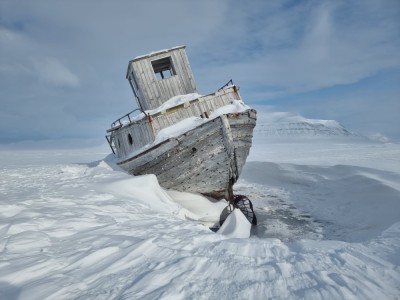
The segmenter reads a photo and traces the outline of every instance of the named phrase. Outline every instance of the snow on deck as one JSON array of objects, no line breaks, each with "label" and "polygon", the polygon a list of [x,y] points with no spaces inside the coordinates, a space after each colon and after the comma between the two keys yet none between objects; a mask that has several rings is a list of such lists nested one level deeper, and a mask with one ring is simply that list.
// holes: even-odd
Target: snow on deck
[{"label": "snow on deck", "polygon": [[[128,156],[123,158],[124,161],[139,154],[164,141],[168,139],[177,137],[203,124],[221,116],[225,114],[235,113],[239,113],[251,108],[249,106],[245,105],[243,101],[239,100],[233,100],[231,104],[226,105],[215,110],[210,114],[209,118],[194,117],[189,117],[173,125],[164,128],[158,132],[153,142],[139,149],[130,152]],[[167,107],[173,107],[172,103],[177,103],[174,101],[182,101],[181,97],[174,98],[176,97],[173,97]],[[188,97],[191,95],[185,95]],[[181,102],[182,103],[188,100]]]}]

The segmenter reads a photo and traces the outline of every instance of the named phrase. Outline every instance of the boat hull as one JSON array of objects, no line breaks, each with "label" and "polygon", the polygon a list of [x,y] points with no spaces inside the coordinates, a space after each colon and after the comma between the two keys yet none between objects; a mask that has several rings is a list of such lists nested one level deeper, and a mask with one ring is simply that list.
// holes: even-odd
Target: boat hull
[{"label": "boat hull", "polygon": [[251,108],[243,112],[230,114],[225,114],[210,120],[187,132],[177,137],[166,140],[131,158],[120,161],[118,165],[127,172],[134,175],[155,174],[161,186],[168,189],[190,192],[196,192],[212,196],[216,198],[231,198],[233,185],[238,179],[251,147],[253,130],[256,123],[256,111]]}]

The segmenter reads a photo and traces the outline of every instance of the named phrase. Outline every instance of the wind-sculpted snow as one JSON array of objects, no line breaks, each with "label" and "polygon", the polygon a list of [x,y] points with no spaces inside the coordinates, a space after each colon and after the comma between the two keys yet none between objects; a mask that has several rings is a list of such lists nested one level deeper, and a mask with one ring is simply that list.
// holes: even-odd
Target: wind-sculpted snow
[{"label": "wind-sculpted snow", "polygon": [[245,178],[237,188],[243,193],[250,193],[254,190],[265,192],[260,195],[254,195],[256,207],[260,208],[259,217],[267,214],[265,236],[274,232],[268,228],[274,218],[271,212],[278,214],[281,219],[281,223],[298,228],[292,230],[297,235],[288,237],[280,236],[281,239],[296,239],[302,234],[307,234],[306,238],[319,239],[330,239],[357,242],[367,241],[378,236],[385,230],[400,219],[400,174],[359,167],[339,165],[329,167],[325,166],[307,166],[288,164],[280,164],[265,162],[249,162],[244,169],[242,177]]},{"label": "wind-sculpted snow", "polygon": [[[255,140],[250,158],[235,189],[237,193],[245,193],[253,202],[260,223],[248,239],[233,238],[210,231],[206,225],[215,222],[224,204],[219,202],[209,202],[202,196],[163,190],[153,176],[132,177],[118,170],[110,161],[96,160],[107,155],[90,150],[81,151],[13,151],[0,151],[0,299],[399,299],[400,292],[400,146],[395,144],[350,144],[295,142],[269,144],[264,140]],[[88,160],[88,151],[92,151],[92,159]]]}]

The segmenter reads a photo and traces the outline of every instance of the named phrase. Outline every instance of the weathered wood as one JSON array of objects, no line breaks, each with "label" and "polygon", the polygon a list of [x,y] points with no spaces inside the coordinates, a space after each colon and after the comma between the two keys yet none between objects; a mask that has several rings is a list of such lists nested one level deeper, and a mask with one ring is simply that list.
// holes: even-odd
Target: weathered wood
[{"label": "weathered wood", "polygon": [[[124,130],[114,130],[111,134],[111,138],[120,140],[122,144],[121,148],[116,144],[117,155],[121,158],[127,156],[130,152],[138,150],[145,145],[153,142],[156,135],[162,129],[175,124],[189,117],[199,117],[206,112],[210,115],[212,111],[231,103],[236,96],[237,95],[233,87],[229,89],[225,90],[208,95],[195,99],[184,105],[183,104],[163,112],[158,113],[152,116],[152,125],[147,117],[140,120],[123,126]],[[126,144],[126,137],[129,132],[135,139],[143,141],[143,143],[134,143],[134,145],[130,145]],[[143,133],[149,131],[148,135]],[[129,126],[130,130],[126,130]],[[142,128],[141,132],[138,128]],[[153,132],[151,132],[151,128],[153,128]]]},{"label": "weathered wood", "polygon": [[[184,191],[197,192],[218,197],[233,198],[232,186],[238,179],[251,147],[253,130],[256,122],[256,111],[251,109],[238,113],[222,115],[209,120],[213,112],[218,109],[241,99],[238,88],[233,86],[162,111],[144,117],[134,121],[128,113],[128,120],[121,118],[114,122],[107,138],[112,148],[117,154],[120,159],[119,165],[132,175],[155,174],[163,187]],[[179,47],[157,52],[131,60],[128,65],[127,76],[139,106],[142,111],[155,109],[174,96],[197,92],[196,84],[185,51],[185,47]],[[180,135],[155,144],[155,139],[158,133],[163,129],[176,124],[190,117],[204,118],[199,126]]]},{"label": "weathered wood", "polygon": [[[209,121],[183,134],[176,138],[170,139],[147,150],[133,157],[118,163],[123,169],[134,175],[155,174],[163,187],[184,191],[197,192],[205,194],[211,194],[218,197],[229,197],[229,188],[238,180],[240,172],[246,160],[251,143],[251,139],[246,139],[242,146],[243,141],[236,141],[234,136],[251,136],[255,123],[255,119],[249,117],[249,110],[239,114],[228,114]],[[235,119],[235,126],[230,126],[230,119]],[[246,124],[241,128],[240,124]]]},{"label": "weathered wood", "polygon": [[[158,107],[167,100],[174,96],[179,95],[197,92],[197,88],[193,79],[193,75],[184,49],[186,47],[180,47],[155,53],[132,60],[129,63],[127,74],[127,79],[132,81],[134,77],[143,97],[138,100],[138,106],[146,110],[154,109]],[[171,66],[171,70],[174,70],[174,74],[171,77],[162,79],[157,79],[152,63],[164,58],[170,58]]]}]

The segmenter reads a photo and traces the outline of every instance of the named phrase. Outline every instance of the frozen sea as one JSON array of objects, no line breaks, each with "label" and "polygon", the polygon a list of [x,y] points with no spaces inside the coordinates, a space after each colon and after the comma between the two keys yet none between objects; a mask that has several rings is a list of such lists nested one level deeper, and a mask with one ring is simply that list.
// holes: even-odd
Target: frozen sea
[{"label": "frozen sea", "polygon": [[166,191],[159,186],[154,176],[130,177],[111,164],[107,147],[56,150],[0,150],[0,299],[400,299],[400,145],[395,143],[380,143],[352,138],[285,138],[256,136],[248,161],[235,188],[235,193],[247,195],[253,202],[260,224],[252,228],[250,238],[233,238],[210,231],[208,227],[217,221],[225,202],[211,202],[199,195]]}]

